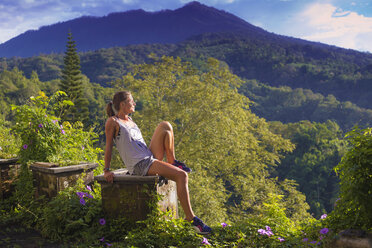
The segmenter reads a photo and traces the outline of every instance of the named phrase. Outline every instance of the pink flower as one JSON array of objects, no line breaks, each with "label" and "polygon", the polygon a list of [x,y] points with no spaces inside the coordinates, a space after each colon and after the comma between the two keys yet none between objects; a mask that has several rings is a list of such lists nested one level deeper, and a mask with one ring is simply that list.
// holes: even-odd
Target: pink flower
[{"label": "pink flower", "polygon": [[322,214],[324,215],[321,215],[320,219],[325,219],[327,216],[327,214]]},{"label": "pink flower", "polygon": [[204,237],[203,238],[202,244],[208,245],[212,245],[208,242],[208,239]]}]

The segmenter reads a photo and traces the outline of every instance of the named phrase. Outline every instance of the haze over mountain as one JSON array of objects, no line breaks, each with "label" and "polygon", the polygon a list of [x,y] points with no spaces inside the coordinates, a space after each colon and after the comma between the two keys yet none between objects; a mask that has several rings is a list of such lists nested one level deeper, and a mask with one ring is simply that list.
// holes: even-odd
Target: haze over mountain
[{"label": "haze over mountain", "polygon": [[79,51],[86,51],[117,46],[123,46],[131,44],[160,43],[176,43],[195,35],[206,33],[226,31],[239,31],[249,32],[253,34],[265,33],[266,31],[254,26],[235,16],[227,12],[203,5],[198,2],[191,2],[183,7],[175,10],[165,10],[157,12],[147,12],[143,10],[134,10],[125,12],[113,13],[103,17],[96,17],[86,16],[68,21],[42,27],[38,30],[30,30],[0,45],[0,57],[10,57],[14,56],[27,57],[42,54],[59,53],[64,52],[68,30],[72,32]]}]

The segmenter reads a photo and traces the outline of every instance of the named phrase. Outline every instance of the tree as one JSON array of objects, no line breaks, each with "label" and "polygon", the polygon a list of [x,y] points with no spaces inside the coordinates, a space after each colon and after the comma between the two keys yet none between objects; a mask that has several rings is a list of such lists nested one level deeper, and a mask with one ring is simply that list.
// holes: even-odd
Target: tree
[{"label": "tree", "polygon": [[209,59],[206,71],[202,72],[195,70],[190,63],[182,62],[179,58],[163,57],[152,64],[144,64],[135,66],[133,71],[114,83],[118,89],[130,90],[137,101],[142,103],[142,109],[134,113],[134,118],[140,127],[145,139],[148,143],[158,122],[165,120],[170,121],[173,126],[175,137],[176,156],[187,163],[194,171],[190,176],[190,186],[191,199],[195,212],[209,223],[217,223],[222,220],[239,220],[254,210],[254,206],[260,205],[269,197],[269,193],[280,192],[274,179],[268,179],[267,166],[278,162],[282,152],[289,151],[293,148],[290,142],[271,132],[266,121],[255,116],[249,109],[250,100],[237,92],[237,88],[243,83],[241,79],[230,72],[227,66],[214,59]]},{"label": "tree", "polygon": [[330,212],[337,197],[339,189],[339,180],[333,169],[340,161],[345,148],[345,142],[342,138],[342,132],[339,127],[335,122],[329,121],[322,123],[314,123],[307,121],[303,121],[295,123],[283,124],[279,122],[274,122],[270,123],[271,129],[275,134],[281,134],[284,138],[288,138],[296,145],[296,149],[285,157],[272,173],[272,176],[278,176],[280,180],[289,179],[296,180],[299,185],[299,190],[306,195],[307,201],[316,217],[319,217],[326,212]]},{"label": "tree", "polygon": [[60,82],[60,89],[67,94],[68,100],[72,101],[74,105],[69,107],[64,114],[63,120],[70,121],[79,121],[86,122],[88,117],[88,102],[83,93],[84,90],[83,79],[80,69],[80,59],[77,53],[76,45],[71,32],[68,33],[67,49],[65,53],[64,60],[64,66],[62,70],[62,78]]},{"label": "tree", "polygon": [[360,228],[368,231],[372,231],[372,196],[372,128],[360,129],[357,127],[345,135],[349,144],[348,150],[342,158],[341,162],[334,168],[340,178],[340,199],[337,201],[335,209],[331,214],[330,219],[334,227],[338,229],[349,229],[347,228],[358,229]]}]

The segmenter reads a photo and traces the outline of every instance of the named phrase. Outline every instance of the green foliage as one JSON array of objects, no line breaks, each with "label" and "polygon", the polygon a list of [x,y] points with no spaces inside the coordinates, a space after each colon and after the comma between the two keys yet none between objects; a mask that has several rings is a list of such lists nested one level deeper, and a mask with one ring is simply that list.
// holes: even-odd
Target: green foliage
[{"label": "green foliage", "polygon": [[65,113],[64,111],[63,119],[67,121],[73,121],[71,122],[80,121],[85,122],[88,117],[88,102],[83,93],[84,90],[82,80],[83,78],[80,69],[80,59],[77,53],[76,45],[74,40],[73,40],[71,32],[68,33],[67,49],[64,58],[64,66],[62,72],[62,78],[60,83],[60,87],[62,91],[66,92],[67,98],[75,104],[69,107]]},{"label": "green foliage", "polygon": [[14,223],[20,223],[24,226],[29,227],[33,227],[38,219],[39,212],[38,201],[34,200],[35,190],[33,184],[33,179],[31,171],[28,169],[27,165],[22,165],[20,171],[19,176],[16,181],[15,179],[14,186],[15,184],[14,191],[10,198],[0,201],[0,225],[7,226]]},{"label": "green foliage", "polygon": [[[44,237],[54,241],[74,241],[79,240],[83,243],[98,243],[103,234],[104,226],[100,224],[99,220],[103,217],[101,202],[101,190],[99,184],[95,183],[92,188],[92,190],[88,190],[81,177],[73,187],[69,187],[64,190],[59,192],[58,196],[54,197],[51,201],[44,205],[37,223],[36,227]],[[79,197],[77,193],[81,193],[86,194],[82,197]],[[84,204],[81,203],[82,200]]]},{"label": "green foliage", "polygon": [[181,218],[177,219],[171,219],[170,213],[162,213],[155,207],[153,212],[147,217],[149,218],[144,221],[137,223],[135,228],[128,233],[125,238],[126,247],[193,247],[198,247],[201,243],[202,237],[195,232],[190,223]]},{"label": "green foliage", "polygon": [[292,151],[293,147],[290,142],[271,132],[267,123],[250,112],[249,107],[250,100],[239,94],[236,89],[244,82],[239,78],[232,74],[226,66],[213,59],[209,60],[206,72],[197,72],[190,63],[182,62],[179,58],[163,57],[159,59],[155,59],[154,63],[135,66],[132,72],[113,84],[120,88],[132,91],[134,96],[142,105],[142,109],[134,114],[134,118],[140,127],[145,139],[149,142],[154,129],[160,121],[167,120],[171,122],[175,133],[175,145],[178,157],[186,162],[196,173],[191,173],[189,185],[192,205],[196,213],[208,223],[215,223],[219,220],[226,218],[237,220],[244,218],[245,213],[252,211],[254,206],[261,205],[269,193],[280,191],[273,180],[266,179],[269,175],[266,169],[270,165],[274,166],[280,159],[284,151]]},{"label": "green foliage", "polygon": [[330,216],[331,222],[334,227],[338,229],[351,228],[359,228],[370,231],[372,230],[372,211],[371,207],[372,201],[371,194],[372,196],[372,128],[361,129],[356,128],[346,134],[346,137],[349,142],[350,147],[340,162],[335,169],[340,178],[340,199],[336,203],[336,207]]},{"label": "green foliage", "polygon": [[254,80],[247,80],[245,84],[238,91],[250,98],[254,103],[251,110],[259,116],[271,121],[280,121],[284,123],[298,122],[304,120],[308,120],[312,122],[325,122],[330,119],[335,122],[340,126],[342,130],[350,130],[356,125],[368,127],[372,124],[372,109],[362,109],[349,101],[343,102],[337,99],[332,95],[325,96],[319,93],[315,93],[308,89],[299,88],[293,89],[287,86],[275,87],[269,86]]},{"label": "green foliage", "polygon": [[325,123],[312,123],[308,121],[301,121],[303,122],[284,124],[277,122],[270,123],[271,129],[274,133],[280,134],[284,137],[290,139],[296,146],[295,150],[287,155],[276,168],[272,168],[271,175],[278,176],[280,180],[289,179],[295,180],[299,185],[299,190],[304,193],[313,213],[319,218],[322,214],[332,211],[334,202],[337,198],[339,186],[338,187],[339,180],[332,169],[338,164],[345,149],[345,141],[342,140],[342,132],[336,123],[329,121]]},{"label": "green foliage", "polygon": [[66,165],[83,162],[97,162],[99,153],[103,150],[94,147],[94,143],[98,136],[91,129],[87,131],[83,131],[83,125],[79,122],[72,124],[65,122],[61,125],[58,121],[60,118],[55,115],[62,112],[66,105],[71,105],[72,102],[64,100],[62,102],[61,97],[66,93],[58,91],[49,98],[42,91],[38,97],[31,97],[29,103],[21,106],[11,106],[15,112],[16,124],[13,128],[14,133],[21,139],[21,145],[19,153],[20,162],[27,163],[34,161],[47,162],[52,162],[62,165]]},{"label": "green foliage", "polygon": [[20,145],[19,144],[19,139],[11,132],[11,128],[7,127],[9,126],[8,122],[0,120],[0,159],[7,159],[16,157],[18,153]]}]

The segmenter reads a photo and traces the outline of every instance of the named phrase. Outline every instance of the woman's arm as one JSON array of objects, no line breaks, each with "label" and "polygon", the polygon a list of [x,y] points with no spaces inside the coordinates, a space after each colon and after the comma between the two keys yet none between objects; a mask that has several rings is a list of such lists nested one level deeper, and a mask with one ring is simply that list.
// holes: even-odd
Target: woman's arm
[{"label": "woman's arm", "polygon": [[104,175],[105,179],[112,184],[114,175],[113,173],[109,171],[111,160],[113,144],[114,133],[115,135],[117,127],[116,125],[117,123],[112,119],[114,118],[109,118],[106,123],[105,126],[106,143],[104,159],[105,164]]}]

